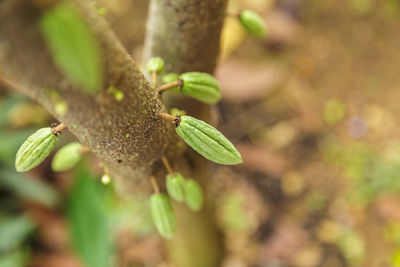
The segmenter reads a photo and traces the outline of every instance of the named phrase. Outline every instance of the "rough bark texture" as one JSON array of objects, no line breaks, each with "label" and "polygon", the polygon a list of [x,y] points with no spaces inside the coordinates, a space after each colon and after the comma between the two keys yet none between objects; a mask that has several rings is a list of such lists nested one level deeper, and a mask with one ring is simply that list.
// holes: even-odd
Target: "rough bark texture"
[{"label": "rough bark texture", "polygon": [[[164,109],[161,102],[137,65],[128,54],[105,22],[86,1],[76,0],[72,1],[85,18],[101,45],[104,66],[103,81],[103,91],[96,95],[88,95],[68,82],[54,65],[51,56],[47,50],[38,27],[38,20],[43,10],[29,1],[5,0],[0,2],[0,71],[3,78],[13,81],[14,85],[36,100],[51,112],[58,119],[65,124],[73,134],[95,154],[107,162],[114,177],[122,181],[125,191],[150,191],[150,185],[147,180],[148,175],[152,172],[152,164],[159,158],[174,135],[173,127],[165,121],[160,120],[158,114]],[[111,84],[125,94],[122,102],[117,102],[112,95],[104,90]],[[55,107],[60,100],[68,107],[66,114],[57,113]]]},{"label": "rough bark texture", "polygon": [[144,54],[146,58],[155,55],[162,56],[168,65],[166,67],[166,71],[182,72],[187,71],[194,71],[213,72],[215,68],[219,52],[219,44],[220,34],[223,22],[227,0],[194,0],[190,1],[178,0],[152,0],[150,6],[150,14],[147,25],[147,35]]},{"label": "rough bark texture", "polygon": [[[166,71],[181,73],[189,71],[197,71],[213,73],[217,62],[220,44],[220,35],[225,15],[227,0],[151,0],[150,11],[147,24],[147,33],[144,51],[144,59],[154,56],[159,56],[166,61]],[[208,267],[219,266],[223,257],[223,244],[221,236],[214,221],[214,207],[212,201],[208,201],[206,206],[201,212],[193,213],[183,206],[175,205],[178,222],[177,232],[174,239],[168,245],[169,257],[175,266]],[[207,179],[210,175],[209,162],[189,149],[183,157],[174,158],[170,161],[181,163],[175,167],[186,175],[194,177],[201,182],[206,190]],[[209,106],[183,96],[167,93],[162,97],[168,107],[177,107],[183,109],[189,114],[197,118],[210,121]]]}]

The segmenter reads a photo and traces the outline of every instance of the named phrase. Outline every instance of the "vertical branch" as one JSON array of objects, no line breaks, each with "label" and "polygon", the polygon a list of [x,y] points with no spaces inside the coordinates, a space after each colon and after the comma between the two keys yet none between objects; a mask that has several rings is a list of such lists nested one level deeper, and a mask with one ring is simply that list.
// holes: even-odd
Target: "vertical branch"
[{"label": "vertical branch", "polygon": [[[147,33],[143,57],[146,61],[149,57],[158,56],[164,59],[166,63],[165,71],[181,73],[191,71],[197,71],[213,73],[217,62],[220,44],[220,35],[224,19],[227,0],[171,0],[165,1],[151,0],[147,28]],[[206,206],[201,212],[195,213],[190,212],[183,205],[175,205],[178,221],[178,227],[176,236],[168,245],[169,257],[175,266],[185,266],[198,267],[219,266],[223,255],[223,246],[221,237],[214,220],[215,209],[211,199],[207,199]],[[208,168],[209,162],[189,149],[185,156],[174,160],[181,163],[180,169],[190,170],[186,174],[191,173],[195,178],[200,180],[206,190],[207,179],[210,175]],[[163,96],[164,101],[168,107],[177,107],[188,111],[192,115],[209,122],[209,106],[183,96],[173,97],[166,92]],[[190,164],[185,165],[189,158]]]}]

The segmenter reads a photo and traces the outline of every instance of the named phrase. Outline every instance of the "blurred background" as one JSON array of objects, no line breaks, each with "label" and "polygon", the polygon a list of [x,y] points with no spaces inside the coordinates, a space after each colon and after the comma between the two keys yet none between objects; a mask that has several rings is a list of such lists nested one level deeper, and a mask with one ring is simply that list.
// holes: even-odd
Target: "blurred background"
[{"label": "blurred background", "polygon": [[[270,29],[265,41],[249,37],[234,18],[226,18],[223,32],[221,57],[216,75],[222,86],[223,99],[214,109],[217,126],[240,150],[245,163],[234,167],[215,166],[215,176],[210,179],[211,194],[217,201],[217,219],[227,248],[223,267],[283,267],[400,266],[400,131],[395,119],[400,115],[400,52],[400,0],[230,0],[229,10],[251,9],[263,16]],[[106,185],[100,182],[102,171],[99,161],[88,153],[83,161],[72,171],[57,173],[51,171],[51,157],[38,167],[26,174],[15,173],[14,162],[17,149],[32,132],[55,121],[48,112],[22,94],[0,84],[0,267],[83,267],[81,258],[97,267],[107,266],[107,259],[112,258],[117,266],[168,266],[162,241],[153,228],[147,202],[134,198],[120,199],[114,191],[112,182]],[[105,9],[105,17],[135,60],[140,61],[144,37],[148,0],[102,0],[97,3]],[[57,144],[58,148],[75,139],[68,133],[63,133],[63,137]]]}]

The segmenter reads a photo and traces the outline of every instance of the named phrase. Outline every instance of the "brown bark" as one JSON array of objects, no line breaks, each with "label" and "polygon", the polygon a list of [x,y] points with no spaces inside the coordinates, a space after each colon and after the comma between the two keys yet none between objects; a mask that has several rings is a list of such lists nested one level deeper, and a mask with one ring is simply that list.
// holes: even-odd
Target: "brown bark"
[{"label": "brown bark", "polygon": [[[163,105],[147,80],[106,23],[89,4],[89,1],[76,0],[72,1],[82,14],[101,45],[103,67],[103,91],[96,95],[88,95],[68,82],[54,65],[51,56],[47,50],[38,27],[38,20],[42,12],[41,8],[29,1],[3,0],[0,4],[0,71],[3,78],[13,82],[15,86],[36,100],[46,108],[58,119],[65,124],[74,135],[93,152],[102,159],[106,161],[113,176],[123,182],[123,188],[127,191],[150,191],[151,186],[147,178],[152,171],[152,164],[159,159],[174,134],[173,126],[160,119],[158,114],[164,110]],[[119,103],[105,90],[111,84],[125,94],[123,100]],[[55,107],[60,100],[67,105],[67,112],[63,114],[57,113]]]},{"label": "brown bark", "polygon": [[[195,0],[191,1],[179,0],[162,1],[158,0],[151,0],[150,11],[147,24],[147,33],[144,52],[144,59],[154,56],[158,56],[164,59],[166,63],[166,71],[181,73],[191,71],[197,71],[213,73],[217,62],[220,44],[220,35],[223,23],[227,1],[223,0],[218,1],[212,0]],[[219,266],[223,257],[223,245],[222,238],[215,223],[215,213],[213,200],[208,199],[205,208],[200,212],[194,213],[189,211],[184,205],[174,205],[178,220],[177,232],[173,240],[168,243],[169,257],[175,266],[208,267]],[[175,167],[187,176],[196,178],[202,183],[203,187],[207,192],[207,180],[210,176],[209,162],[188,148],[186,154],[170,161],[181,163]],[[183,96],[176,96],[167,92],[163,95],[163,99],[167,106],[183,109],[191,115],[209,121],[209,106]]]}]

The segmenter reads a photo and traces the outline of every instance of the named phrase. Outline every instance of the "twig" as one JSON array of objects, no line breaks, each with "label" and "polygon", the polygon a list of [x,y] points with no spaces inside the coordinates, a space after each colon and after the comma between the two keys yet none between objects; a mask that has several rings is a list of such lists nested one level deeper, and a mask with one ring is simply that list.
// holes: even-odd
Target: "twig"
[{"label": "twig", "polygon": [[165,156],[161,156],[163,157],[161,158],[164,165],[170,175],[173,176],[174,174],[174,173],[169,163],[167,158]]}]

